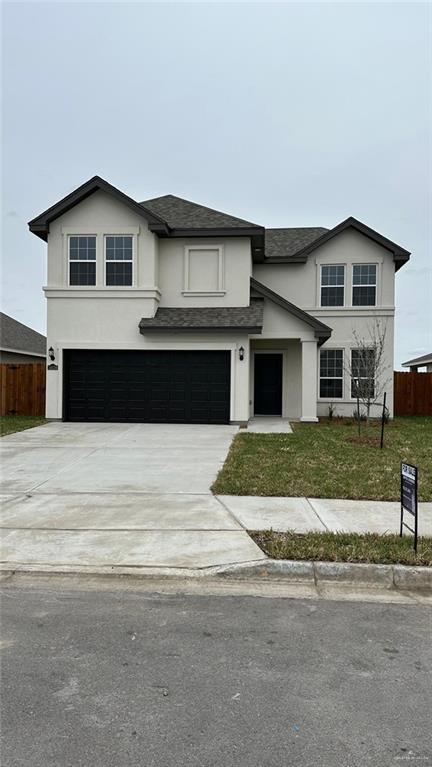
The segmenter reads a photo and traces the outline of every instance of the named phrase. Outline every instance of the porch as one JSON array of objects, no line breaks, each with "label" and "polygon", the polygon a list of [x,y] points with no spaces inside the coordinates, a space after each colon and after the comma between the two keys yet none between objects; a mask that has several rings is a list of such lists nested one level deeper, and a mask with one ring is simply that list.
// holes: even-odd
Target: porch
[{"label": "porch", "polygon": [[317,412],[318,342],[316,338],[298,338],[250,339],[250,418],[258,423],[260,417],[271,418],[274,422],[277,418],[309,422],[318,421]]}]

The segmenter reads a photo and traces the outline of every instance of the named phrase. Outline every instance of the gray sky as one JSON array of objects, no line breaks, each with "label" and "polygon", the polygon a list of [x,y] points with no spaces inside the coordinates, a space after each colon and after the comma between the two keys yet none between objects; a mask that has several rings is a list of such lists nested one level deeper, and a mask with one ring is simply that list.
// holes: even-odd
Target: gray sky
[{"label": "gray sky", "polygon": [[431,6],[425,3],[211,3],[7,3],[3,5],[3,185],[4,221],[2,310],[44,333],[46,309],[41,287],[46,281],[46,245],[28,232],[27,222],[94,174],[99,174],[137,200],[168,193],[176,194],[268,226],[333,226],[351,214],[413,252],[412,261],[397,273],[396,364],[432,350],[431,171]]}]

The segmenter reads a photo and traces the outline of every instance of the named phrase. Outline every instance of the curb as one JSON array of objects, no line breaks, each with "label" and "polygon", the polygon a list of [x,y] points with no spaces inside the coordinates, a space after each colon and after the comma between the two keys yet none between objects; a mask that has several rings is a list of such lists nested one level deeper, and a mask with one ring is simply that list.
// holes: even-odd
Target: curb
[{"label": "curb", "polygon": [[350,584],[354,586],[368,586],[372,588],[404,590],[414,591],[421,590],[432,591],[432,567],[424,567],[396,565],[307,561],[277,560],[270,559],[263,563],[231,565],[227,567],[218,568],[217,577],[236,580],[253,578],[278,580],[305,583],[317,586],[332,583],[339,583]]},{"label": "curb", "polygon": [[195,569],[191,568],[107,566],[103,567],[75,566],[7,565],[0,568],[0,582],[16,575],[28,575],[47,576],[51,575],[72,576],[105,576],[130,577],[140,579],[171,579],[204,580],[216,577],[229,581],[266,581],[295,583],[317,587],[332,584],[342,584],[346,586],[406,591],[418,591],[432,593],[432,567],[427,567],[358,563],[345,563],[318,561],[304,561],[268,559],[237,564],[213,566]]}]

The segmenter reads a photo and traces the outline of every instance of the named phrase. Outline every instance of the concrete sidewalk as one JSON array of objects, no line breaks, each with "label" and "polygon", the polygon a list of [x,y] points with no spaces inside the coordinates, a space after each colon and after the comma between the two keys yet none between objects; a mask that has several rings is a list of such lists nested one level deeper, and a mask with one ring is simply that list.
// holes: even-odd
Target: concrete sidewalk
[{"label": "concrete sidewalk", "polygon": [[[335,532],[340,531],[361,533],[370,532],[381,533],[399,533],[400,515],[400,502],[362,501],[335,499],[320,499],[300,497],[270,497],[221,495],[216,497],[246,530],[254,530],[271,529],[282,532],[290,530],[300,533],[311,531],[326,532]],[[432,536],[432,502],[419,503],[419,535]],[[409,515],[405,515],[405,521],[410,525]]]}]

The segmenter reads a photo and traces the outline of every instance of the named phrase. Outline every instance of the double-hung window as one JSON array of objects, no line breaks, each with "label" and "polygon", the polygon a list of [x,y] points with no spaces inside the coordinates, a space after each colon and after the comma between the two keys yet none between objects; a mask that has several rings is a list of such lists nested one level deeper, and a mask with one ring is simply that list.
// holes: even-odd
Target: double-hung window
[{"label": "double-hung window", "polygon": [[343,397],[343,350],[337,349],[322,349],[320,353],[320,398],[329,398],[334,399]]},{"label": "double-hung window", "polygon": [[364,348],[360,349],[352,349],[351,354],[351,396],[353,399],[358,396],[363,399],[370,399],[374,397],[375,389],[375,350],[372,348]]},{"label": "double-hung window", "polygon": [[345,276],[345,265],[321,265],[321,306],[325,307],[344,306]]},{"label": "double-hung window", "polygon": [[353,269],[352,294],[352,306],[376,306],[377,268],[376,264],[354,264]]},{"label": "double-hung window", "polygon": [[107,235],[105,238],[105,267],[106,271],[105,278],[105,282],[106,286],[132,286],[133,282],[133,237],[129,235]]},{"label": "double-hung window", "polygon": [[75,235],[69,237],[69,285],[74,286],[92,286],[96,285],[96,236],[92,235]]}]

